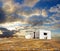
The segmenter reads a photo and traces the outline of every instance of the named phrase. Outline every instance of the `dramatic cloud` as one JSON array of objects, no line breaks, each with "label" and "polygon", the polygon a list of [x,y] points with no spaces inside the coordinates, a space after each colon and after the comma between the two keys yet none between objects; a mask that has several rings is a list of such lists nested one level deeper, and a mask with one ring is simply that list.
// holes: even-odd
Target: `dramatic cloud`
[{"label": "dramatic cloud", "polygon": [[54,0],[42,0],[40,1],[47,2],[52,2],[52,1],[56,2],[60,0],[58,0],[54,1]]},{"label": "dramatic cloud", "polygon": [[54,14],[49,18],[53,20],[52,24],[53,23],[57,23],[60,22],[60,18],[59,15]]},{"label": "dramatic cloud", "polygon": [[50,20],[51,19],[54,21],[51,23],[56,23],[60,22],[60,4],[57,4],[57,5],[50,8],[49,11],[50,13],[54,13],[50,16]]},{"label": "dramatic cloud", "polygon": [[24,10],[26,9],[21,9],[16,12],[18,13],[16,14],[21,15],[25,17],[30,17],[34,15],[35,15],[39,16],[41,13],[42,12],[38,9],[34,9],[34,10],[30,8],[31,9]]},{"label": "dramatic cloud", "polygon": [[21,15],[28,18],[29,17],[36,15],[36,16],[40,16],[47,17],[48,15],[47,16],[47,11],[45,9],[39,10],[41,9],[30,9],[32,8],[25,10],[27,9],[22,9],[22,8],[16,12],[18,13],[16,14]]},{"label": "dramatic cloud", "polygon": [[6,21],[6,17],[5,13],[2,9],[1,7],[0,9],[0,23],[2,23]]},{"label": "dramatic cloud", "polygon": [[23,5],[25,6],[32,7],[39,1],[41,0],[24,0],[24,4]]},{"label": "dramatic cloud", "polygon": [[8,13],[13,13],[15,11],[14,4],[10,1],[3,3],[3,9]]},{"label": "dramatic cloud", "polygon": [[53,31],[54,28],[56,31],[56,29],[60,29],[60,23],[57,23],[55,24],[50,27]]},{"label": "dramatic cloud", "polygon": [[56,13],[60,13],[60,4],[57,4],[57,6],[51,7],[49,11],[52,12]]},{"label": "dramatic cloud", "polygon": [[47,11],[44,9],[43,9],[41,14],[43,17],[47,17],[48,15],[47,16]]},{"label": "dramatic cloud", "polygon": [[12,22],[17,21],[22,21],[23,22],[24,21],[24,17],[15,15],[14,14],[10,15],[6,15],[6,14],[1,8],[0,10],[0,23]]},{"label": "dramatic cloud", "polygon": [[[49,23],[47,24],[51,23],[51,20],[47,19],[44,18],[48,17],[47,11],[44,9],[40,9],[42,10],[35,8],[36,9],[32,9],[32,8],[39,0],[34,1],[36,0],[24,0],[24,3],[20,5],[19,3],[15,3],[14,0],[2,0],[3,4],[2,8],[3,8],[4,13],[5,11],[5,21],[3,21],[7,23],[10,22],[10,23],[13,22],[19,21],[25,24],[31,24],[32,26],[36,26],[36,25],[40,26],[46,23]],[[27,9],[26,7],[27,5]],[[2,13],[2,12],[1,11],[1,13]],[[4,19],[3,18],[3,20],[4,20]]]},{"label": "dramatic cloud", "polygon": [[[0,24],[0,27],[3,27],[8,29],[9,30],[15,30],[20,28],[21,25],[22,27],[23,24],[27,24],[25,22],[21,23],[23,22],[18,21],[9,23]],[[18,26],[19,28],[17,28]]]},{"label": "dramatic cloud", "polygon": [[49,19],[46,18],[44,22],[44,24],[50,24],[54,23],[52,19],[49,18]]},{"label": "dramatic cloud", "polygon": [[29,23],[27,24],[31,24],[33,26],[39,26],[43,25],[43,17],[37,16],[33,16],[29,18],[27,22]]},{"label": "dramatic cloud", "polygon": [[0,23],[10,22],[21,21],[23,22],[25,18],[26,17],[20,16],[22,15],[18,16],[15,11],[19,9],[18,8],[21,8],[17,6],[19,6],[19,4],[17,2],[15,5],[14,0],[1,0],[0,2],[4,3],[3,4],[2,8],[0,10],[0,17],[1,15],[0,19]]},{"label": "dramatic cloud", "polygon": [[16,11],[16,10],[19,5],[20,4],[16,4],[15,5],[14,0],[4,0],[3,2],[2,0],[3,6],[2,7],[7,14],[10,14]]},{"label": "dramatic cloud", "polygon": [[[33,7],[39,0],[24,0],[24,3],[20,5],[19,3],[15,3],[14,0],[1,0],[2,4],[3,2],[3,7],[2,5],[3,10],[5,13],[6,17],[4,18],[6,18],[6,22],[21,21],[23,22],[24,20],[24,22],[27,21],[27,18],[34,16],[34,15],[39,16],[47,17],[47,13],[45,9],[39,10],[41,9],[34,9],[28,7]],[[26,6],[29,8],[24,7]],[[26,8],[26,9],[25,10],[25,8]],[[2,12],[1,11],[1,13],[2,13]],[[4,19],[3,18],[3,20],[4,20]],[[27,23],[28,22],[26,22],[26,23]]]},{"label": "dramatic cloud", "polygon": [[0,29],[2,33],[1,35],[0,33],[0,38],[7,37],[12,37],[14,33],[14,31],[9,31],[8,29],[4,28],[0,28]]},{"label": "dramatic cloud", "polygon": [[53,14],[54,17],[60,17],[60,13],[55,13],[57,14]]}]

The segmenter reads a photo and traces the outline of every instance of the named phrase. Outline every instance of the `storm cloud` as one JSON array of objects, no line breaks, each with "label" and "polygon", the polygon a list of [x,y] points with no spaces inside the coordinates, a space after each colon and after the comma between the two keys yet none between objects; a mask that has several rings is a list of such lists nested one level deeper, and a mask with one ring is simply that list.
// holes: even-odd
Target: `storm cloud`
[{"label": "storm cloud", "polygon": [[[0,16],[0,23],[6,23],[9,22],[10,24],[11,22],[16,22],[16,21],[22,22],[22,23],[25,22],[25,24],[31,24],[32,26],[36,26],[36,25],[42,26],[43,24],[51,24],[53,22],[53,23],[56,22],[54,18],[50,16],[49,19],[47,18],[48,17],[48,13],[46,9],[41,9],[41,10],[37,8],[32,9],[36,3],[40,1],[38,0],[35,1],[35,0],[24,0],[24,2],[22,4],[19,4],[19,2],[16,3],[14,0],[0,0],[3,4],[2,8],[0,9],[1,11],[0,11],[0,14],[1,16]],[[55,8],[49,10],[51,12]],[[59,11],[59,8],[57,12]],[[53,21],[51,20],[53,18]],[[59,6],[59,5],[58,6]],[[60,8],[60,7],[59,7]]]},{"label": "storm cloud", "polygon": [[5,13],[1,7],[0,10],[0,23],[2,23],[6,21],[6,17]]},{"label": "storm cloud", "polygon": [[43,25],[43,20],[44,18],[40,16],[33,16],[27,19],[29,20],[27,21],[29,25],[30,24],[33,26],[39,26]]},{"label": "storm cloud", "polygon": [[[42,10],[36,8],[36,9],[32,9],[31,7],[33,7],[40,0],[37,0],[35,1],[35,0],[24,0],[24,3],[23,4],[15,3],[14,0],[1,0],[2,3],[3,3],[2,9],[3,9],[4,14],[1,16],[2,19],[1,19],[1,24],[2,22],[15,22],[15,21],[19,21],[22,22],[22,23],[25,22],[25,23],[28,23],[29,22],[29,23],[32,23],[30,21],[31,18],[30,17],[33,17],[35,14],[36,16],[43,16],[43,17],[47,17],[47,13],[45,9],[42,9]],[[37,24],[37,22],[40,24],[40,22],[43,22],[41,20],[38,20],[39,18],[37,18],[37,20],[34,18],[32,20],[34,20],[34,21],[31,21],[34,22],[34,24]],[[2,10],[0,14],[2,14]],[[26,8],[26,6],[28,7]],[[26,22],[27,20],[28,22]],[[31,3],[31,2],[33,2]],[[32,5],[34,5],[32,6]],[[35,19],[35,20],[34,20]],[[29,21],[28,20],[29,20]]]},{"label": "storm cloud", "polygon": [[0,28],[0,30],[2,33],[1,35],[0,33],[0,38],[7,37],[12,37],[14,33],[14,31],[9,31],[8,29],[4,28]]},{"label": "storm cloud", "polygon": [[0,23],[12,22],[17,21],[24,21],[24,17],[16,15],[16,14],[7,15],[1,7],[0,9]]}]

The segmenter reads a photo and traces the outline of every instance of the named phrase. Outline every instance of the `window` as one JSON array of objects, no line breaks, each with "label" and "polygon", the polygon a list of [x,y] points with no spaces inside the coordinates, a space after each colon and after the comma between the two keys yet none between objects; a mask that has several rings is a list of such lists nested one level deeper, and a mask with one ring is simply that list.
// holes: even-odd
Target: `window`
[{"label": "window", "polygon": [[44,33],[44,35],[47,35],[47,33]]}]

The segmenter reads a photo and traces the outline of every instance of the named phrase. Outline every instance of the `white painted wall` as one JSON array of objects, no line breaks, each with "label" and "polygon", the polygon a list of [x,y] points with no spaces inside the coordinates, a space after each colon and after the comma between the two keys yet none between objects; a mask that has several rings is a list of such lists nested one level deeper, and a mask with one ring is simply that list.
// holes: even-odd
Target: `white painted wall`
[{"label": "white painted wall", "polygon": [[[51,31],[45,30],[39,30],[39,39],[47,39],[45,38],[50,39],[51,39]],[[44,35],[44,33],[47,33],[47,35]]]},{"label": "white painted wall", "polygon": [[28,39],[33,39],[34,35],[33,32],[28,32],[25,34],[25,38]]}]

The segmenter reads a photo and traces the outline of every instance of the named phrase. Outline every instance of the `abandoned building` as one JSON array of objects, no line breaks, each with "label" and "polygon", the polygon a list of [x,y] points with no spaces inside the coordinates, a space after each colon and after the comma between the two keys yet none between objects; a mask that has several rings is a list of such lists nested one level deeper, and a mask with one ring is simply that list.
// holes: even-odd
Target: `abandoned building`
[{"label": "abandoned building", "polygon": [[51,31],[42,29],[38,29],[38,30],[31,31],[33,30],[29,31],[30,30],[26,31],[25,38],[28,39],[51,39]]}]

